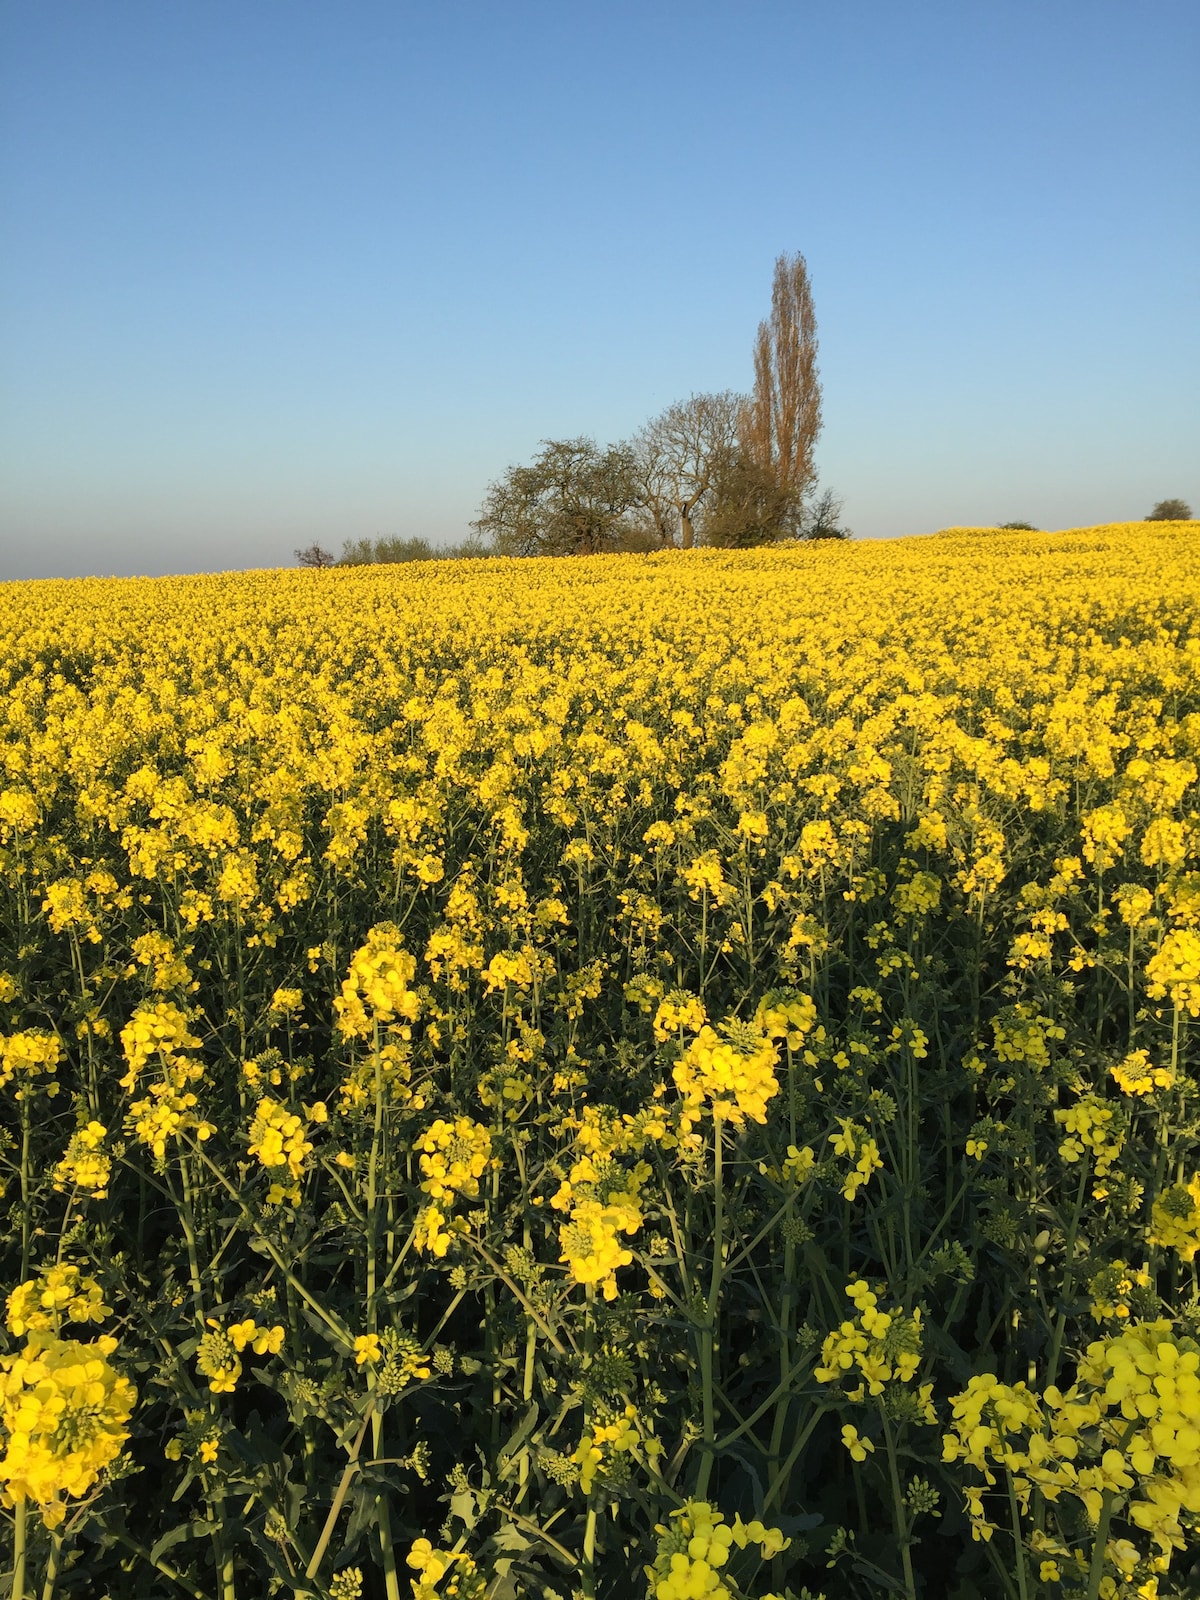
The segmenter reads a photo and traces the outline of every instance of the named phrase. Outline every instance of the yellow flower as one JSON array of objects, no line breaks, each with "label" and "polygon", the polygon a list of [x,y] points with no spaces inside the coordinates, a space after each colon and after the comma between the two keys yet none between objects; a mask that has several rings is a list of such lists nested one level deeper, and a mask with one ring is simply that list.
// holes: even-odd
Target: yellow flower
[{"label": "yellow flower", "polygon": [[356,1336],[354,1343],[356,1365],[374,1364],[380,1361],[382,1354],[379,1335],[374,1333]]},{"label": "yellow flower", "polygon": [[416,1142],[420,1168],[423,1175],[422,1190],[438,1203],[453,1202],[455,1197],[476,1198],[479,1193],[479,1181],[491,1162],[492,1136],[488,1129],[466,1117],[458,1117],[452,1122],[439,1118]]},{"label": "yellow flower", "polygon": [[276,1354],[281,1350],[285,1336],[285,1331],[282,1325],[276,1325],[269,1329],[258,1325],[253,1319],[246,1319],[241,1323],[233,1325],[228,1330],[229,1337],[236,1352],[240,1355],[249,1345],[257,1355]]},{"label": "yellow flower", "polygon": [[355,952],[351,959],[349,972],[334,1003],[338,1030],[346,1038],[367,1038],[375,1025],[407,1024],[416,1020],[420,1012],[420,1001],[410,986],[416,970],[415,958],[401,947],[401,935],[394,925],[383,922],[370,930],[366,943]]},{"label": "yellow flower", "polygon": [[249,1154],[258,1156],[261,1166],[270,1169],[286,1166],[293,1180],[299,1179],[304,1173],[313,1145],[305,1136],[306,1130],[302,1118],[268,1096],[264,1096],[258,1103],[249,1133]]},{"label": "yellow flower", "polygon": [[127,1424],[137,1397],[132,1384],[116,1372],[109,1359],[118,1347],[115,1339],[105,1336],[89,1344],[59,1338],[47,1331],[33,1331],[22,1351],[0,1358],[0,1433],[5,1447],[0,1462],[0,1479],[13,1501],[30,1500],[37,1505],[47,1528],[59,1527],[66,1513],[65,1498],[82,1498],[89,1493],[103,1469],[116,1460],[128,1435]]},{"label": "yellow flower", "polygon": [[706,1105],[713,1115],[738,1128],[748,1119],[764,1125],[767,1119],[766,1104],[779,1090],[774,1070],[780,1055],[772,1039],[738,1023],[726,1023],[727,1039],[722,1039],[709,1027],[704,1025],[671,1073],[683,1099],[686,1118],[696,1117]]},{"label": "yellow flower", "polygon": [[870,1439],[859,1435],[856,1428],[850,1424],[842,1427],[842,1442],[854,1460],[861,1462],[866,1460],[868,1454],[874,1452],[875,1446]]}]

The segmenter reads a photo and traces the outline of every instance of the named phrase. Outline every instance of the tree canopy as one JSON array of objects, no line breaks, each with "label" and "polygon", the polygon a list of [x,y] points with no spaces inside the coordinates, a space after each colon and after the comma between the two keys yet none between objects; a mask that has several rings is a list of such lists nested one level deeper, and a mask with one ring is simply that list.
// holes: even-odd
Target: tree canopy
[{"label": "tree canopy", "polygon": [[503,477],[489,487],[479,516],[471,526],[490,539],[497,554],[522,556],[535,555],[593,554],[616,548],[629,512],[639,501],[633,450],[624,444],[601,448],[589,437],[566,440],[546,440],[531,465],[510,467]]},{"label": "tree canopy", "polygon": [[1172,498],[1158,502],[1145,520],[1150,521],[1186,521],[1192,519],[1192,509],[1184,500],[1177,498]]}]

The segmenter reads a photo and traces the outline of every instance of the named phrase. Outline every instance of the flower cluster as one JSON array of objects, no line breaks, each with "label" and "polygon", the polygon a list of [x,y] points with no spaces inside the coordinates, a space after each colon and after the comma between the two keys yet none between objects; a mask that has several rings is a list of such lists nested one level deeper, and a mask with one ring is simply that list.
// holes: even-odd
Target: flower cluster
[{"label": "flower cluster", "polygon": [[347,1039],[369,1038],[375,1026],[393,1025],[403,1030],[420,1016],[420,1000],[410,986],[417,970],[415,958],[402,948],[402,936],[393,924],[381,923],[371,929],[365,943],[352,955],[348,973],[334,1002],[338,1031]]},{"label": "flower cluster", "polygon": [[182,1052],[198,1048],[201,1040],[191,1034],[187,1014],[170,1001],[158,1000],[140,1005],[120,1034],[128,1069],[121,1081],[122,1086],[131,1093],[143,1068],[156,1057],[166,1069],[180,1064]]},{"label": "flower cluster", "polygon": [[103,1124],[93,1119],[73,1134],[61,1159],[54,1168],[53,1183],[57,1190],[79,1190],[97,1199],[102,1199],[107,1196],[112,1166],[111,1157],[101,1148],[108,1132]]},{"label": "flower cluster", "polygon": [[77,1266],[66,1264],[44,1268],[37,1278],[24,1283],[10,1293],[6,1303],[6,1326],[17,1338],[33,1333],[59,1333],[64,1322],[83,1324],[104,1322],[113,1311],[105,1302],[103,1290],[95,1279],[83,1275]]},{"label": "flower cluster", "polygon": [[[855,1279],[845,1289],[859,1316],[845,1321],[823,1342],[821,1364],[813,1370],[818,1382],[848,1384],[846,1398],[859,1403],[867,1396],[879,1397],[889,1382],[909,1383],[921,1365],[923,1333],[920,1306],[911,1313],[881,1310],[879,1299],[865,1280]],[[928,1413],[932,1385],[921,1387],[919,1401],[924,1413]]]},{"label": "flower cluster", "polygon": [[480,1190],[479,1181],[492,1161],[492,1135],[487,1128],[466,1117],[458,1117],[453,1122],[438,1118],[415,1142],[422,1178],[421,1189],[438,1203],[452,1203],[457,1197],[476,1198]]},{"label": "flower cluster", "polygon": [[738,1515],[731,1524],[707,1501],[689,1501],[672,1513],[669,1524],[657,1526],[658,1544],[654,1564],[645,1568],[653,1600],[720,1600],[737,1592],[721,1575],[734,1552],[756,1544],[764,1561],[788,1548],[791,1541],[777,1528],[767,1526],[757,1519],[745,1524]]},{"label": "flower cluster", "polygon": [[[268,1204],[279,1204],[286,1200],[294,1206],[299,1205],[300,1193],[298,1182],[304,1172],[314,1144],[305,1136],[309,1131],[303,1118],[269,1096],[264,1095],[259,1101],[250,1126],[248,1147],[250,1155],[257,1155],[261,1165],[269,1171],[286,1168],[291,1181],[290,1185],[282,1181],[274,1182],[268,1192]],[[325,1120],[325,1107],[319,1102],[312,1109],[318,1122]]]},{"label": "flower cluster", "polygon": [[839,1131],[828,1136],[828,1141],[833,1147],[834,1154],[849,1158],[851,1164],[842,1183],[842,1194],[849,1201],[854,1201],[860,1190],[868,1184],[873,1173],[883,1167],[876,1140],[866,1135],[866,1129],[850,1118],[838,1117]]},{"label": "flower cluster", "polygon": [[717,1119],[739,1128],[748,1120],[761,1124],[767,1122],[766,1103],[779,1092],[775,1069],[780,1055],[773,1039],[756,1028],[730,1020],[723,1025],[724,1039],[708,1026],[703,1026],[671,1073],[683,1101],[682,1124],[688,1130],[706,1109]]},{"label": "flower cluster", "polygon": [[1066,1496],[1078,1502],[1093,1529],[1106,1506],[1151,1538],[1162,1562],[1169,1564],[1172,1553],[1183,1549],[1200,1516],[1200,1345],[1176,1335],[1167,1321],[1131,1325],[1115,1336],[1091,1343],[1079,1364],[1077,1382],[1065,1392],[1052,1385],[1039,1395],[1024,1383],[1008,1386],[989,1373],[972,1378],[966,1390],[952,1398],[953,1431],[943,1437],[943,1459],[967,1463],[984,1481],[963,1491],[976,1538],[987,1541],[996,1529],[985,1505],[987,1491],[996,1487],[998,1471],[1008,1474],[1018,1502],[1027,1509],[1035,1488],[1050,1505]]},{"label": "flower cluster", "polygon": [[586,1152],[575,1161],[550,1202],[555,1210],[568,1213],[568,1219],[559,1229],[560,1260],[566,1263],[574,1283],[599,1287],[605,1300],[613,1300],[618,1292],[616,1270],[633,1262],[632,1252],[620,1239],[632,1237],[643,1227],[641,1190],[652,1169],[644,1161],[625,1169],[612,1152],[628,1142],[629,1129],[606,1129],[593,1117],[586,1117],[577,1132],[577,1142]]},{"label": "flower cluster", "polygon": [[595,1422],[583,1432],[578,1446],[570,1459],[579,1467],[579,1485],[584,1495],[590,1495],[596,1478],[604,1469],[606,1457],[613,1457],[633,1450],[642,1440],[637,1425],[637,1409],[628,1403],[620,1415],[607,1422]]},{"label": "flower cluster", "polygon": [[67,1511],[63,1497],[81,1498],[89,1493],[106,1467],[114,1463],[130,1433],[127,1426],[136,1401],[135,1387],[110,1364],[117,1347],[116,1339],[105,1335],[90,1343],[62,1339],[47,1331],[33,1331],[21,1352],[0,1358],[0,1421],[5,1447],[0,1462],[0,1477],[11,1500],[36,1502],[47,1528],[59,1527]]},{"label": "flower cluster", "polygon": [[1192,1262],[1200,1249],[1200,1174],[1195,1174],[1187,1184],[1180,1183],[1168,1186],[1155,1199],[1152,1209],[1152,1225],[1148,1238],[1151,1244],[1175,1250],[1184,1262]]},{"label": "flower cluster", "polygon": [[148,1147],[159,1164],[165,1160],[169,1143],[191,1133],[201,1142],[208,1140],[217,1131],[214,1124],[196,1114],[198,1095],[187,1086],[204,1078],[204,1069],[200,1063],[181,1057],[174,1061],[163,1060],[160,1079],[150,1083],[146,1096],[131,1103],[126,1120],[127,1126],[138,1142]]},{"label": "flower cluster", "polygon": [[[62,1045],[57,1035],[41,1030],[25,1030],[0,1039],[0,1088],[15,1079],[27,1079],[31,1085],[40,1076],[54,1073],[62,1058]],[[56,1085],[51,1084],[50,1093],[56,1092]],[[17,1090],[19,1096],[27,1091],[23,1088]]]},{"label": "flower cluster", "polygon": [[472,1558],[464,1552],[436,1550],[427,1538],[418,1538],[413,1544],[406,1558],[407,1565],[418,1573],[418,1578],[411,1580],[413,1600],[482,1600],[487,1584]]},{"label": "flower cluster", "polygon": [[242,1374],[241,1356],[248,1347],[257,1355],[278,1354],[283,1346],[285,1331],[281,1324],[270,1328],[259,1326],[254,1319],[246,1319],[225,1329],[216,1319],[208,1318],[207,1330],[201,1338],[196,1359],[197,1370],[209,1380],[209,1389],[216,1394],[233,1392]]}]

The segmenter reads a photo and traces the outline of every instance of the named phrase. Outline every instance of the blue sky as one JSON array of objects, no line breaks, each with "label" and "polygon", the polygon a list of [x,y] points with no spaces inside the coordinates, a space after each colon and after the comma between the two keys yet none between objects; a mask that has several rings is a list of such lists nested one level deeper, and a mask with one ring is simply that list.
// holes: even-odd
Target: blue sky
[{"label": "blue sky", "polygon": [[858,535],[876,538],[1021,517],[1048,528],[1141,517],[1163,496],[1200,500],[1200,146],[1195,119],[1200,13],[1193,0],[636,0],[388,0],[0,0],[0,577],[197,570],[288,564],[297,545],[385,534],[461,539],[489,481],[552,437],[620,438],[689,392],[750,386],[752,340],[781,250],[807,255],[819,326],[825,422],[817,463]]}]

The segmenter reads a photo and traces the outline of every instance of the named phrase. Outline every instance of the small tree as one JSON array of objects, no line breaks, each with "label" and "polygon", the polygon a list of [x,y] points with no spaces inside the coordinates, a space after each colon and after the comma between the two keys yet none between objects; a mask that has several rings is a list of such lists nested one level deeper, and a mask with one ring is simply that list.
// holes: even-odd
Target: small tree
[{"label": "small tree", "polygon": [[1035,526],[1027,521],[1021,520],[1016,520],[1003,523],[997,525],[999,529],[1006,531],[1038,531]]},{"label": "small tree", "polygon": [[1187,521],[1192,519],[1192,511],[1190,506],[1180,498],[1172,498],[1158,502],[1145,520],[1150,521]]},{"label": "small tree", "polygon": [[321,569],[331,567],[335,564],[335,559],[332,553],[326,550],[315,542],[306,548],[295,550],[294,554],[301,567]]},{"label": "small tree", "polygon": [[809,540],[846,540],[852,537],[850,530],[841,524],[843,501],[830,489],[826,489],[816,499],[803,516],[799,530],[802,537]]},{"label": "small tree", "polygon": [[495,553],[514,556],[592,554],[618,547],[628,513],[639,501],[633,452],[627,445],[617,445],[601,450],[591,438],[546,442],[531,466],[515,466],[489,487],[478,518],[471,525],[490,540]]}]

